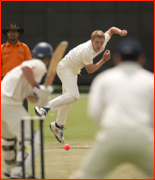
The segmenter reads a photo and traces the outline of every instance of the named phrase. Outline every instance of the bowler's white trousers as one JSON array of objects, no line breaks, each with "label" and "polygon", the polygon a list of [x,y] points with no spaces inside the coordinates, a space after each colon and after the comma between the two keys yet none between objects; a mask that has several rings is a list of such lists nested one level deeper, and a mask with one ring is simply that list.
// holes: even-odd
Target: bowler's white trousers
[{"label": "bowler's white trousers", "polygon": [[47,107],[51,107],[50,108],[51,111],[58,110],[58,115],[56,121],[59,125],[65,125],[68,114],[72,103],[78,100],[79,98],[79,92],[77,82],[77,73],[73,70],[65,66],[60,63],[59,62],[57,69],[57,74],[60,79],[62,83],[63,94],[52,100],[48,103]]},{"label": "bowler's white trousers", "polygon": [[152,129],[142,128],[144,129],[136,128],[135,129],[131,128],[118,129],[112,128],[114,129],[100,131],[100,132],[97,137],[97,141],[94,145],[93,148],[84,160],[84,161],[81,168],[83,172],[81,179],[101,179],[105,178],[106,175],[118,165],[123,163],[125,162],[129,162],[135,165],[142,170],[153,179],[154,175],[154,141]]}]

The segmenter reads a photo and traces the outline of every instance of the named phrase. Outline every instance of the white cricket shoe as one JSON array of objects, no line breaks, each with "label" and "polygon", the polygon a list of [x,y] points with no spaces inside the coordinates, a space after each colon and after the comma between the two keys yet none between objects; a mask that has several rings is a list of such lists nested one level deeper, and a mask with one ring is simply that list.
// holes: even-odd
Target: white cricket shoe
[{"label": "white cricket shoe", "polygon": [[60,143],[64,144],[65,140],[63,136],[63,134],[64,126],[61,126],[61,127],[57,125],[57,123],[56,122],[52,122],[49,126],[51,130],[54,134],[57,139]]},{"label": "white cricket shoe", "polygon": [[43,107],[39,107],[38,106],[34,107],[34,108],[36,115],[44,119],[45,121],[46,117],[46,116],[48,112],[50,109],[51,108]]}]

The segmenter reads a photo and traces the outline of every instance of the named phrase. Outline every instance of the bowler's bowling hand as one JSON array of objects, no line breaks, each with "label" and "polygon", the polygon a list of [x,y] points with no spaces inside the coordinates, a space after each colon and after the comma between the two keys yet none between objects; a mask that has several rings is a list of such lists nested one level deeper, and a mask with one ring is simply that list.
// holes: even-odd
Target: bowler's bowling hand
[{"label": "bowler's bowling hand", "polygon": [[106,61],[107,61],[111,58],[110,51],[108,50],[106,50],[103,55],[103,59]]}]

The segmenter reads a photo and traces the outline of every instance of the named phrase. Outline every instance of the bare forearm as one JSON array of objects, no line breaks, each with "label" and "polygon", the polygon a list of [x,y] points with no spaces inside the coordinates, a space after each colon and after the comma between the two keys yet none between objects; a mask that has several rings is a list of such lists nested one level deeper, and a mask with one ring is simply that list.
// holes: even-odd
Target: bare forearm
[{"label": "bare forearm", "polygon": [[108,50],[106,50],[103,55],[103,57],[98,63],[94,64],[93,63],[89,65],[85,65],[85,67],[88,73],[91,74],[98,70],[103,64],[111,58],[110,51]]},{"label": "bare forearm", "polygon": [[108,50],[106,50],[103,55],[103,57],[99,62],[94,65],[94,72],[100,68],[103,64],[111,58],[110,51]]},{"label": "bare forearm", "polygon": [[37,103],[37,97],[34,95],[35,96],[31,96],[27,97],[27,100],[32,103]]},{"label": "bare forearm", "polygon": [[23,72],[23,74],[29,83],[33,86],[37,85],[37,81],[36,83],[33,73],[33,71],[29,68],[24,66],[24,67],[21,68]]},{"label": "bare forearm", "polygon": [[112,27],[111,29],[110,27],[112,34],[119,34],[120,35],[122,30],[116,27]]},{"label": "bare forearm", "polygon": [[112,27],[107,31],[105,32],[111,36],[114,34],[119,34],[121,36],[126,36],[128,32],[126,31],[128,30],[122,30],[116,27]]},{"label": "bare forearm", "polygon": [[93,73],[99,69],[105,62],[105,60],[103,60],[103,57],[98,63],[94,64],[93,68],[91,73]]}]

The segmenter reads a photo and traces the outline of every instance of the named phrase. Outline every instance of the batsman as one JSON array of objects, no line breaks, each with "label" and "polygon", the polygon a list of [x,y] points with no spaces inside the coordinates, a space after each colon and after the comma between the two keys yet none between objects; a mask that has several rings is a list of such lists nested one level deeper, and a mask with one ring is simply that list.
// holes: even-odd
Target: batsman
[{"label": "batsman", "polygon": [[[34,48],[32,52],[32,61],[24,61],[23,63],[12,70],[5,76],[1,84],[1,127],[2,149],[5,161],[5,165],[4,172],[5,176],[9,177],[12,179],[22,179],[22,157],[21,152],[22,154],[21,143],[21,121],[22,117],[26,116],[30,117],[30,116],[22,104],[23,100],[26,98],[32,103],[38,103],[39,106],[45,106],[48,102],[50,98],[51,93],[53,90],[51,86],[44,86],[39,84],[42,78],[47,71],[46,67],[49,63],[51,59],[53,52],[53,48],[49,43],[45,42],[39,42]],[[29,175],[29,171],[31,168],[31,156],[32,158],[31,149],[31,142],[30,121],[25,122],[25,127],[24,131],[26,132],[24,141],[26,153],[25,154],[25,176],[27,180],[33,178]],[[40,147],[40,137],[38,132],[34,134],[35,157],[39,153]],[[18,147],[16,138],[20,143]]]},{"label": "batsman", "polygon": [[[98,30],[94,31],[91,35],[91,39],[84,43],[79,45],[71,50],[59,63],[57,67],[57,74],[60,79],[62,83],[63,94],[50,101],[45,107],[35,107],[35,111],[38,116],[40,116],[45,119],[46,115],[49,110],[53,111],[58,110],[58,115],[56,121],[51,123],[50,126],[51,131],[52,131],[59,142],[63,144],[65,140],[63,136],[63,131],[71,105],[71,104],[79,99],[79,92],[77,82],[77,75],[81,73],[80,72],[84,66],[89,74],[93,73],[96,71],[110,59],[110,52],[109,50],[105,50],[105,47],[108,42],[113,34],[118,34],[121,36],[126,36],[128,31],[124,30],[119,30],[121,29],[114,27],[109,28],[104,34],[101,30]],[[104,51],[103,56],[101,60],[95,64],[93,63],[93,59],[98,55]]]}]

